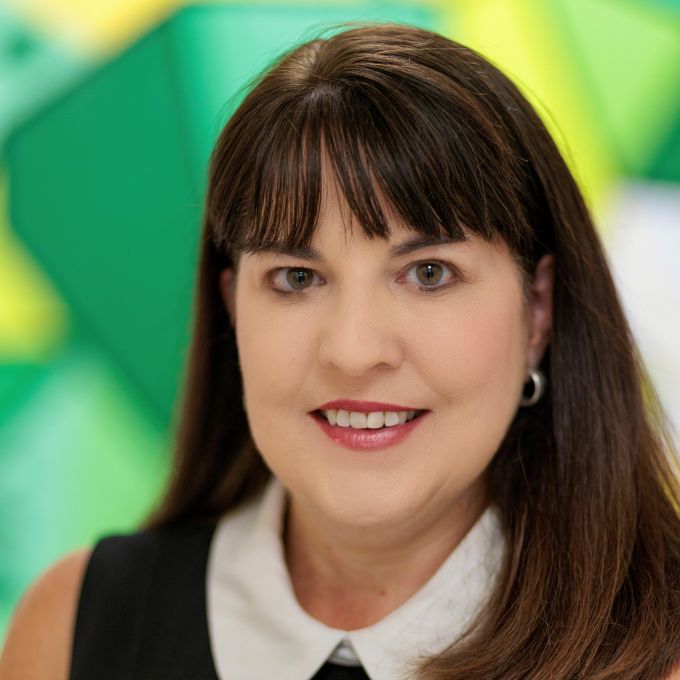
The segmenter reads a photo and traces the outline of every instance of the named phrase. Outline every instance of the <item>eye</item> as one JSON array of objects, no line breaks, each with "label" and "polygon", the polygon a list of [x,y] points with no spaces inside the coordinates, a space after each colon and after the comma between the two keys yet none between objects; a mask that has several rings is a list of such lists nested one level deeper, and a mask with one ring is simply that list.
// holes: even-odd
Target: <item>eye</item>
[{"label": "eye", "polygon": [[[452,264],[436,260],[429,260],[410,264],[406,275],[412,271],[415,271],[415,283],[419,290],[426,292],[435,292],[443,289],[454,283],[460,278],[458,271]],[[307,289],[312,287],[315,279],[321,280],[314,270],[302,267],[282,267],[269,272],[268,278],[274,291],[285,295],[294,294],[303,294]]]},{"label": "eye", "polygon": [[[434,292],[447,287],[458,279],[458,272],[454,266],[442,261],[433,260],[418,262],[411,264],[407,270],[407,274],[413,271],[416,279],[410,279],[415,282],[419,289],[426,292]],[[443,285],[439,285],[443,280]]]},{"label": "eye", "polygon": [[313,280],[316,275],[314,271],[310,269],[297,267],[285,267],[274,270],[268,275],[273,288],[277,291],[285,294],[294,293],[300,293],[310,286]]}]

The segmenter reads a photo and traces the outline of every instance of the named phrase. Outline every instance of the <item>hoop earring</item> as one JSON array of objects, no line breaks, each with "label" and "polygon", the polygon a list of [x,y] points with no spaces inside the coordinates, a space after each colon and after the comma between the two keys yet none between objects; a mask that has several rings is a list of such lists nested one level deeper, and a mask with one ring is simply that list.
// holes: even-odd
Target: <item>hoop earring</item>
[{"label": "hoop earring", "polygon": [[544,373],[539,369],[533,369],[528,373],[533,385],[533,392],[528,396],[523,395],[520,401],[520,406],[527,407],[532,406],[538,402],[544,394],[547,382],[547,379]]}]

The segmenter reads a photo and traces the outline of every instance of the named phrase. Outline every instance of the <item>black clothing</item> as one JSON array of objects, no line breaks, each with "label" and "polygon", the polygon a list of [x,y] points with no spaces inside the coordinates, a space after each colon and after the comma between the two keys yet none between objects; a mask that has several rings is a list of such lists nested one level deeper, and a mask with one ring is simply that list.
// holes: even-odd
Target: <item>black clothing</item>
[{"label": "black clothing", "polygon": [[[206,605],[206,573],[209,550],[216,524],[191,526],[138,532],[130,535],[104,537],[96,544],[86,569],[79,600],[72,652],[70,680],[219,680],[211,652]],[[326,662],[312,680],[370,680],[362,667],[349,667]]]}]

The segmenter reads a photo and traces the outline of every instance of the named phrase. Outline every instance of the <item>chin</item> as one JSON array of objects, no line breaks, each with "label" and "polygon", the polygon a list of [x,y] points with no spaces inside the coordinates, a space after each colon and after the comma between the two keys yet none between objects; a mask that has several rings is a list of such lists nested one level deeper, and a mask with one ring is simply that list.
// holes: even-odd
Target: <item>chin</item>
[{"label": "chin", "polygon": [[322,489],[317,486],[315,504],[327,517],[330,521],[349,527],[369,529],[376,529],[407,524],[414,514],[427,503],[428,494],[405,493],[403,489],[394,486],[390,487],[383,484],[362,483],[355,479],[348,486],[332,485]]}]

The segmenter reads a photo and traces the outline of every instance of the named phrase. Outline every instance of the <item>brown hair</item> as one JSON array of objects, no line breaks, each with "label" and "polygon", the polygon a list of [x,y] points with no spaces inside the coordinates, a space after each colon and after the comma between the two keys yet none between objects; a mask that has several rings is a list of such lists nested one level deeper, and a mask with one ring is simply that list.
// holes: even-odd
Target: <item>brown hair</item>
[{"label": "brown hair", "polygon": [[407,224],[423,233],[460,235],[463,225],[486,238],[503,237],[530,277],[541,254],[555,253],[553,338],[540,367],[548,375],[549,392],[535,407],[519,410],[489,468],[492,497],[500,509],[511,549],[492,599],[469,634],[439,656],[423,660],[417,677],[432,679],[660,679],[680,660],[680,491],[661,409],[644,373],[589,212],[573,178],[539,117],[507,76],[474,51],[440,35],[404,24],[362,24],[294,48],[258,77],[217,140],[211,160],[201,250],[193,337],[177,438],[174,473],[160,507],[146,523],[151,527],[216,519],[260,492],[270,474],[251,441],[244,409],[235,338],[218,287],[220,269],[236,263],[239,253],[279,240],[297,246],[310,244],[319,208],[322,136],[347,203],[369,237],[390,237],[375,186]]}]

